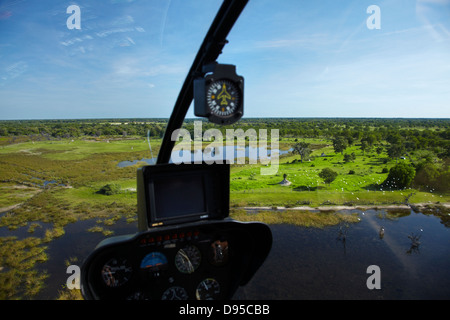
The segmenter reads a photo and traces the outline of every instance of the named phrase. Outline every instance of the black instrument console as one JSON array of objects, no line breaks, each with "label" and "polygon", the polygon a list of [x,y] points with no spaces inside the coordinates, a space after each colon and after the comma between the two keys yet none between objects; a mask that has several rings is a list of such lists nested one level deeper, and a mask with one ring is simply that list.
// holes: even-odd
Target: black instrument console
[{"label": "black instrument console", "polygon": [[269,253],[272,241],[271,231],[266,225],[259,223],[244,223],[226,219],[219,221],[209,221],[159,228],[134,235],[113,237],[101,242],[83,265],[81,284],[82,294],[87,299],[171,300],[207,300],[230,299],[238,287],[248,282]]}]

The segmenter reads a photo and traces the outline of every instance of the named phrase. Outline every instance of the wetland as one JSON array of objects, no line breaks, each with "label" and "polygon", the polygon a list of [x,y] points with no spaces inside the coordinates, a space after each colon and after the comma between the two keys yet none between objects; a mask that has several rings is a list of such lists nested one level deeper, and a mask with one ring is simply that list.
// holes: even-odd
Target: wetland
[{"label": "wetland", "polygon": [[[393,122],[396,126],[389,127],[390,122],[323,120],[265,119],[243,121],[244,130],[249,127],[280,127],[280,162],[277,174],[265,176],[260,174],[261,164],[231,164],[230,191],[230,216],[241,221],[257,220],[270,224],[274,235],[274,244],[269,258],[251,282],[236,294],[235,299],[448,299],[449,263],[449,233],[448,142],[448,121]],[[126,130],[133,123],[116,121],[119,125],[102,125],[94,121],[96,135],[81,134],[77,136],[51,135],[53,125],[60,130],[81,125],[76,120],[64,125],[48,120],[46,134],[25,133],[26,128],[40,128],[29,123],[2,122],[2,128],[11,130],[0,139],[0,299],[80,299],[79,291],[66,289],[67,265],[80,265],[97,244],[106,237],[134,233],[137,229],[136,202],[136,169],[157,154],[161,141],[160,137],[152,137],[149,142],[144,135],[102,134],[101,128]],[[415,168],[415,179],[405,188],[390,188],[383,184],[388,178],[390,170],[400,162]],[[380,265],[382,290],[368,290],[366,286],[368,265]],[[342,152],[334,149],[335,135],[350,135],[354,140]],[[332,168],[338,176],[331,182],[325,182],[318,174],[325,168]],[[393,144],[401,142],[406,149],[398,156],[389,151]],[[116,193],[107,196],[98,192],[106,185],[116,185]],[[142,121],[132,127],[136,132],[140,125],[160,125],[165,121]],[[283,281],[276,282],[274,270],[283,270]],[[409,143],[413,135],[420,142],[415,149]],[[307,151],[295,147],[300,141],[308,144]],[[381,226],[385,229],[383,238],[378,237]],[[373,145],[364,147],[362,142],[371,140]],[[421,244],[411,248],[412,238]],[[434,140],[425,144],[424,136]],[[288,179],[289,185],[279,183]],[[11,133],[14,126],[18,134]]]}]

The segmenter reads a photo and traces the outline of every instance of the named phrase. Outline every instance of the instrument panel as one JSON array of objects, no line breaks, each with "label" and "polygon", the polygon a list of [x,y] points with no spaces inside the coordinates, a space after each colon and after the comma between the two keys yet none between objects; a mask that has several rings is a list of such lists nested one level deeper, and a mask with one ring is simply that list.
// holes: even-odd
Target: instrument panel
[{"label": "instrument panel", "polygon": [[243,223],[235,221],[217,221],[215,222],[202,222],[148,231],[127,237],[111,238],[100,244],[83,265],[82,274],[82,292],[84,297],[88,299],[162,300],[214,300],[231,298],[238,286],[248,281],[267,255],[272,241],[270,229],[262,223]]}]

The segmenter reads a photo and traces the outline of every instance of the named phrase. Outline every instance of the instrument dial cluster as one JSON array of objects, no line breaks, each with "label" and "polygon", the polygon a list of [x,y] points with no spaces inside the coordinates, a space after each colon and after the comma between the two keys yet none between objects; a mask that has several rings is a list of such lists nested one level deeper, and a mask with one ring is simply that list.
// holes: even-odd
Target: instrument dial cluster
[{"label": "instrument dial cluster", "polygon": [[229,284],[230,262],[233,251],[228,235],[219,233],[205,233],[195,229],[189,229],[173,232],[144,234],[127,245],[116,247],[112,250],[104,250],[96,260],[93,275],[97,274],[98,279],[92,279],[92,288],[99,298],[106,298],[138,300],[186,300],[190,299],[205,300],[221,299],[226,298]]}]

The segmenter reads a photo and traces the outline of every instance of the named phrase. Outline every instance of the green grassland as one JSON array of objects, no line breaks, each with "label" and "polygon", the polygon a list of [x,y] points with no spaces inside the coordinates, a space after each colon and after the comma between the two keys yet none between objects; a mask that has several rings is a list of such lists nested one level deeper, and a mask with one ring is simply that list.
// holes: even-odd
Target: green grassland
[{"label": "green grassland", "polygon": [[[303,139],[311,144],[313,150],[308,160],[301,161],[299,155],[289,154],[280,158],[277,174],[271,175],[261,175],[262,164],[232,165],[230,182],[231,206],[283,206],[290,207],[303,205],[316,206],[326,204],[347,205],[388,204],[428,202],[450,202],[448,193],[425,192],[412,189],[402,190],[383,190],[380,186],[387,176],[387,171],[399,161],[409,162],[411,159],[397,160],[389,159],[386,153],[364,152],[356,145],[349,147],[344,153],[355,153],[355,160],[344,163],[344,155],[334,152],[330,141],[325,139]],[[122,168],[117,165],[120,161],[150,158],[147,141],[141,138],[125,139],[98,138],[96,139],[64,139],[52,141],[30,141],[0,147],[0,191],[0,209],[25,202],[37,193],[41,192],[44,181],[53,181],[47,187],[54,189],[59,184],[57,196],[70,204],[85,202],[100,204],[111,199],[96,193],[106,183],[118,183],[124,192],[114,197],[116,202],[135,206],[136,170],[142,163]],[[339,174],[331,184],[325,184],[318,174],[323,168],[331,168]],[[155,156],[159,148],[160,140],[154,140],[151,145]],[[284,176],[291,182],[291,186],[280,186]],[[285,139],[283,148],[288,148],[295,142]]]},{"label": "green grassland", "polygon": [[[386,161],[387,156],[384,152],[379,155],[374,152],[365,154],[355,146],[348,148],[345,153],[356,153],[356,160],[344,163],[344,155],[335,153],[328,143],[323,142],[323,147],[315,150],[311,155],[311,160],[301,162],[299,155],[289,155],[280,159],[277,175],[260,175],[260,165],[233,167],[231,173],[231,205],[239,207],[246,206],[279,206],[292,207],[306,205],[316,207],[320,205],[373,205],[432,202],[449,202],[450,198],[448,193],[425,192],[412,189],[402,190],[385,190],[380,186],[388,175],[387,171],[399,161],[410,161],[408,160],[392,160]],[[331,184],[326,184],[318,175],[323,168],[331,168],[339,174]],[[279,184],[286,173],[287,180],[291,182],[291,186],[283,186]],[[384,174],[382,168],[386,168]]]}]

